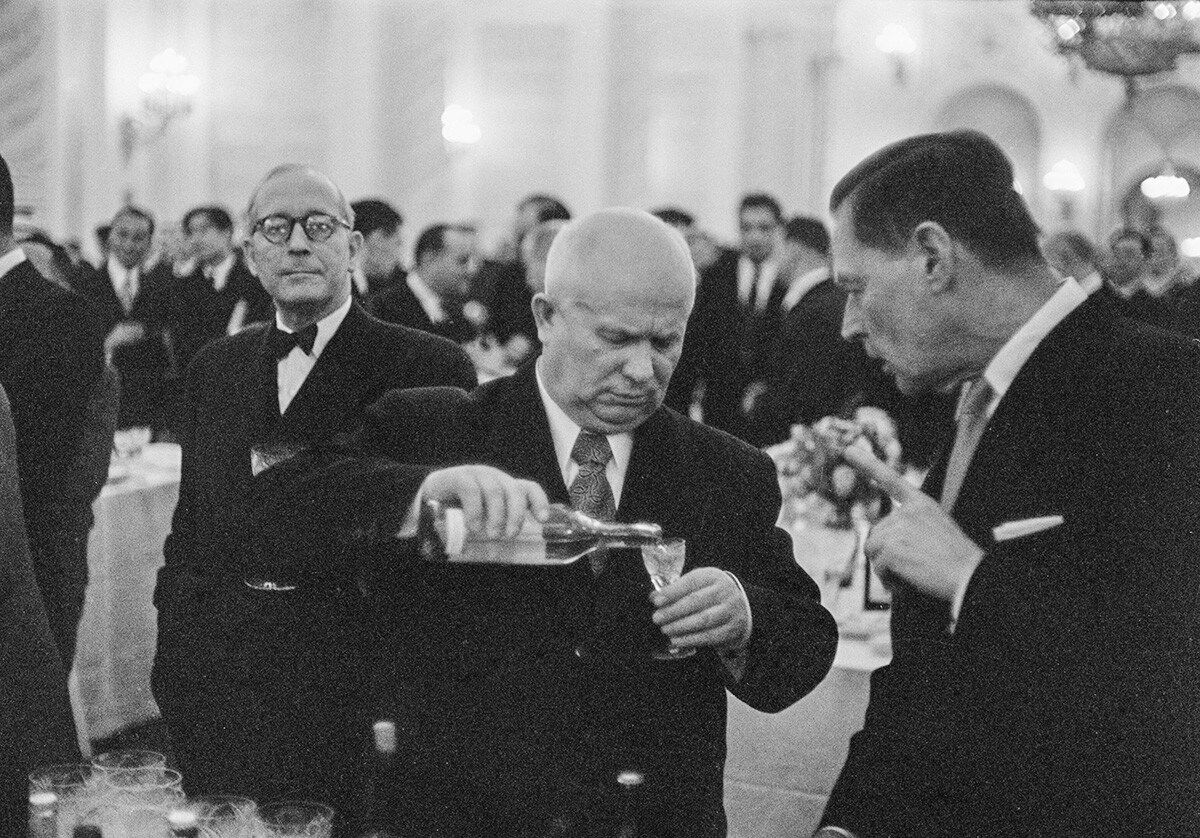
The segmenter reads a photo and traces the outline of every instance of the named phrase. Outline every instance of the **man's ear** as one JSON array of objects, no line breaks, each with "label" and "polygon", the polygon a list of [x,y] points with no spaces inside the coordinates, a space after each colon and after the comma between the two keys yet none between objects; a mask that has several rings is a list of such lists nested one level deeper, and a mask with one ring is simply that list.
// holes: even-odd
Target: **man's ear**
[{"label": "man's ear", "polygon": [[926,280],[932,291],[941,291],[952,287],[959,270],[959,255],[954,241],[943,226],[933,221],[924,221],[915,228],[911,237],[911,243],[916,249],[921,259]]},{"label": "man's ear", "polygon": [[252,243],[249,237],[243,240],[241,245],[245,262],[252,275],[258,278],[258,272],[254,257]]},{"label": "man's ear", "polygon": [[531,306],[537,328],[539,341],[545,342],[545,334],[550,326],[550,319],[555,315],[555,304],[543,291],[533,295]]}]

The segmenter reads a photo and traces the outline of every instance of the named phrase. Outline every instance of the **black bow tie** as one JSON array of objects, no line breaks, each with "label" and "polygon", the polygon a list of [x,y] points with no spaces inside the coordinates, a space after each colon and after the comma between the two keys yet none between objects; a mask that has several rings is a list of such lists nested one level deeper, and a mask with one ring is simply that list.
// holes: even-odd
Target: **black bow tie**
[{"label": "black bow tie", "polygon": [[313,323],[299,331],[291,332],[282,331],[278,326],[273,326],[269,338],[272,351],[277,359],[281,359],[288,355],[293,347],[299,347],[307,354],[311,354],[317,334],[317,324]]}]

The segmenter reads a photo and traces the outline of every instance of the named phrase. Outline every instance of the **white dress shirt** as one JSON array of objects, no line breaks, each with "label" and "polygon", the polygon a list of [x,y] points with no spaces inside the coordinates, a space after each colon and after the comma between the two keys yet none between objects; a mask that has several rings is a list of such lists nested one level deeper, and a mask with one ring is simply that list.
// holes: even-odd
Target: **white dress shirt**
[{"label": "white dress shirt", "polygon": [[[760,263],[760,270],[755,290],[755,309],[760,312],[765,310],[778,275],[779,267],[777,260],[769,258]],[[738,261],[738,288],[739,300],[745,305],[749,304],[751,286],[754,284],[755,263],[746,256],[741,256]]]},{"label": "white dress shirt", "polygon": [[407,275],[406,282],[431,323],[438,324],[447,320],[447,316],[442,305],[440,296],[435,292],[413,271]]},{"label": "white dress shirt", "polygon": [[[570,456],[581,429],[562,409],[553,399],[545,388],[540,370],[541,362],[540,357],[535,364],[535,373],[540,396],[547,416],[558,462],[565,486],[570,487],[579,471],[579,466]],[[613,493],[614,505],[619,508],[624,479],[632,453],[633,435],[629,432],[607,436],[613,455],[606,467],[606,476]]]},{"label": "white dress shirt", "polygon": [[203,269],[203,274],[211,280],[213,290],[219,293],[224,289],[227,283],[229,275],[235,265],[236,259],[235,254],[231,252],[220,262],[213,266],[205,266]]},{"label": "white dress shirt", "polygon": [[790,312],[811,290],[831,276],[831,271],[828,265],[823,265],[807,272],[796,278],[788,288],[781,302],[781,307],[784,312]]},{"label": "white dress shirt", "polygon": [[111,254],[107,261],[107,274],[118,299],[127,313],[131,310],[133,302],[137,296],[140,284],[140,273],[137,267],[127,269]]},{"label": "white dress shirt", "polygon": [[[280,414],[284,414],[318,360],[325,347],[338,329],[349,311],[352,300],[348,297],[342,305],[317,323],[317,332],[311,354],[307,354],[298,346],[293,347],[288,355],[278,361],[277,372],[278,393]],[[280,315],[277,311],[275,325],[282,331],[290,333],[294,331],[283,324]]]},{"label": "white dress shirt", "polygon": [[18,265],[26,260],[26,256],[21,248],[17,247],[0,256],[0,280],[10,271]]}]

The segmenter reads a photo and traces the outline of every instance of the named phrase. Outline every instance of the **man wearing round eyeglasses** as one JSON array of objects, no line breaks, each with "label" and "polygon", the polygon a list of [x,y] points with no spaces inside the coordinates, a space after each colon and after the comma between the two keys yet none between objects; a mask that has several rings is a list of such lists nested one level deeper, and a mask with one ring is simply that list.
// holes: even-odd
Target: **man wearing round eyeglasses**
[{"label": "man wearing round eyeglasses", "polygon": [[235,793],[263,799],[288,796],[323,799],[341,807],[356,773],[346,768],[359,758],[368,726],[359,714],[358,677],[350,647],[364,635],[361,595],[353,585],[274,599],[246,575],[246,502],[256,457],[318,444],[359,425],[365,407],[389,389],[422,386],[474,387],[475,373],[464,351],[446,339],[376,320],[351,299],[351,269],[363,237],[352,229],[354,213],[340,190],[323,172],[291,163],[272,170],[255,189],[248,204],[246,262],[275,303],[274,323],[259,323],[206,345],[187,369],[182,420],[183,470],[180,495],[155,596],[160,630],[152,684],[189,794]]}]

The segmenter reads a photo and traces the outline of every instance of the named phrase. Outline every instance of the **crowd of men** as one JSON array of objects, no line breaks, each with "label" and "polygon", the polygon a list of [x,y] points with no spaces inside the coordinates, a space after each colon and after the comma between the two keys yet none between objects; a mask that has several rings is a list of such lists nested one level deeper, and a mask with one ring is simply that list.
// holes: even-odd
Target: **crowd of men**
[{"label": "crowd of men", "polygon": [[[865,159],[833,189],[834,232],[756,192],[738,205],[739,247],[721,248],[680,208],[599,210],[577,219],[554,197],[533,194],[519,204],[509,249],[481,261],[473,227],[443,222],[424,229],[405,268],[401,214],[380,199],[351,202],[325,173],[296,163],[273,168],[249,193],[241,246],[227,210],[202,205],[183,216],[180,249],[157,248],[153,216],[127,205],[104,227],[102,263],[91,268],[42,235],[14,235],[12,177],[0,165],[0,544],[0,738],[15,745],[0,761],[0,832],[21,821],[25,770],[78,755],[64,693],[86,581],[86,541],[114,427],[145,424],[184,446],[180,496],[154,598],[160,623],[152,683],[188,793],[322,800],[336,806],[346,835],[371,811],[396,833],[418,836],[603,836],[634,820],[644,836],[724,836],[725,692],[769,713],[794,705],[827,675],[839,633],[776,523],[781,500],[773,464],[759,447],[786,438],[791,425],[876,404],[898,416],[910,459],[931,467],[919,489],[856,446],[843,454],[894,501],[864,547],[893,593],[893,662],[873,674],[869,707],[819,826],[822,836],[1197,834],[1200,830],[1200,682],[1195,649],[1200,536],[1200,349],[1193,332],[1194,285],[1162,231],[1119,230],[1102,259],[1078,233],[1041,238],[998,147],[977,132],[912,136]],[[603,519],[655,522],[688,545],[683,576],[654,592],[636,553],[618,548],[562,568],[444,566],[420,561],[413,535],[423,502],[462,505],[471,533],[503,538],[556,501]],[[370,721],[383,716],[399,722],[399,757],[390,775],[367,782]],[[666,663],[651,656],[664,637],[698,654]]]}]

